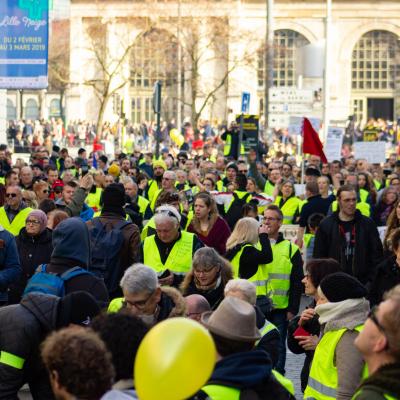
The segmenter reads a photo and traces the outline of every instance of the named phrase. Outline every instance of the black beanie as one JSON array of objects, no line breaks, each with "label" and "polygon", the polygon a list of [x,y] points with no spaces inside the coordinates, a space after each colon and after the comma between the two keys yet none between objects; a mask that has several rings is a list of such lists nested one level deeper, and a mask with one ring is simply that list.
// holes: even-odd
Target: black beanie
[{"label": "black beanie", "polygon": [[367,291],[365,287],[354,277],[350,275],[343,272],[339,272],[330,274],[323,278],[320,284],[320,288],[323,293],[329,302],[338,302],[343,301],[349,299],[353,299],[362,298],[367,296]]},{"label": "black beanie", "polygon": [[58,309],[57,324],[57,328],[65,327],[71,324],[85,326],[89,325],[92,319],[100,313],[101,309],[93,296],[87,292],[81,291],[73,292],[60,299]]},{"label": "black beanie", "polygon": [[123,185],[119,183],[112,183],[103,190],[102,196],[102,200],[103,208],[114,209],[122,208],[126,204],[125,197],[125,190]]}]

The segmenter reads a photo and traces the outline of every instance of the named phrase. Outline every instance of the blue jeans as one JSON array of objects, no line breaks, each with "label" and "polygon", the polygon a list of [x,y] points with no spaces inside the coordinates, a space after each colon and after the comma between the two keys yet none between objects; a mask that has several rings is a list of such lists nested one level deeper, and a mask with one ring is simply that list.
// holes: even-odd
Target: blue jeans
[{"label": "blue jeans", "polygon": [[288,323],[287,318],[287,313],[286,309],[282,310],[277,309],[272,311],[269,318],[270,323],[271,322],[276,326],[279,331],[280,335],[279,354],[278,360],[277,364],[275,368],[277,371],[283,375],[285,374],[286,352],[286,343]]}]

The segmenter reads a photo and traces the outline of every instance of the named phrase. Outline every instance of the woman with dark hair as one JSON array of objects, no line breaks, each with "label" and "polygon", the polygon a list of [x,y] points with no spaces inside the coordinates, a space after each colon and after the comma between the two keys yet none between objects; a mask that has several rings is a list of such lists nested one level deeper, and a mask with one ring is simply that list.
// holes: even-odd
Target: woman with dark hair
[{"label": "woman with dark hair", "polygon": [[370,174],[363,172],[359,172],[357,175],[357,181],[359,197],[361,202],[368,203],[372,206],[376,203],[377,197],[377,193],[373,181],[372,177]]},{"label": "woman with dark hair", "polygon": [[384,189],[380,199],[377,204],[373,213],[373,219],[377,226],[385,226],[389,216],[395,207],[398,200],[399,200],[399,196],[396,190],[392,186]]},{"label": "woman with dark hair", "polygon": [[219,217],[215,199],[207,192],[200,192],[195,196],[194,203],[194,213],[193,218],[188,228],[188,232],[195,233],[197,236],[206,246],[214,248],[219,254],[224,255],[226,251],[226,243],[231,233],[230,228],[223,218]]},{"label": "woman with dark hair", "polygon": [[[315,313],[315,309],[317,297],[317,290],[320,283],[325,276],[341,271],[340,263],[331,258],[326,259],[313,259],[306,264],[304,277],[302,281],[305,287],[305,294],[314,298],[309,306],[301,315],[291,320],[288,327],[288,332],[287,341],[289,350],[296,354],[300,354],[305,353],[306,357],[304,363],[301,373],[301,387],[303,392],[307,384],[310,368],[318,340],[320,329],[318,318]],[[303,336],[298,333],[299,326],[311,336]]]},{"label": "woman with dark hair", "polygon": [[398,201],[389,216],[387,220],[386,226],[386,230],[384,239],[383,244],[385,254],[390,255],[392,254],[391,251],[390,235],[397,229],[400,228],[400,201]]},{"label": "woman with dark hair", "polygon": [[389,256],[377,266],[377,272],[370,288],[369,298],[371,306],[379,304],[382,301],[384,293],[400,283],[400,229],[394,229],[391,233],[388,239],[390,243],[390,248],[391,252]]},{"label": "woman with dark hair", "polygon": [[233,278],[232,268],[229,262],[222,257],[212,248],[208,247],[204,247],[196,251],[193,258],[191,271],[187,273],[180,287],[184,296],[195,294],[201,295],[207,299],[212,309],[218,308],[217,307],[224,297],[224,290],[228,281]]}]

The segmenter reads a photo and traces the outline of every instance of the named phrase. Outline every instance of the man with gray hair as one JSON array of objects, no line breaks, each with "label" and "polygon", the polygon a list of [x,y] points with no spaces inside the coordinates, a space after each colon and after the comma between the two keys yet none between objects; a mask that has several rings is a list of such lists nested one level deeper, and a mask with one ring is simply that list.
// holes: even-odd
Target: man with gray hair
[{"label": "man with gray hair", "polygon": [[164,205],[157,208],[154,218],[156,227],[156,233],[146,238],[143,243],[142,248],[142,259],[144,263],[154,269],[158,276],[160,284],[178,286],[181,282],[185,274],[190,271],[192,264],[192,259],[195,251],[204,246],[195,234],[180,230],[180,224],[181,216],[174,206]]},{"label": "man with gray hair", "polygon": [[250,281],[243,279],[230,280],[226,285],[224,291],[225,297],[235,297],[247,302],[255,308],[257,329],[259,329],[262,338],[256,342],[256,347],[265,350],[269,355],[271,359],[273,368],[275,368],[279,358],[279,351],[280,335],[278,330],[275,325],[274,325],[266,319],[264,315],[256,304],[256,286]]},{"label": "man with gray hair", "polygon": [[121,280],[120,284],[124,297],[115,299],[109,304],[108,312],[116,312],[123,308],[132,314],[142,319],[147,325],[151,326],[165,319],[174,317],[185,316],[186,307],[185,302],[181,294],[176,289],[167,287],[160,287],[157,274],[152,268],[140,263],[136,263],[126,270]]},{"label": "man with gray hair", "polygon": [[168,170],[169,171],[165,171],[162,178],[161,189],[158,189],[152,198],[151,203],[151,209],[154,211],[157,200],[160,195],[161,194],[165,192],[176,192],[177,190],[175,186],[176,180],[176,176],[175,172]]}]

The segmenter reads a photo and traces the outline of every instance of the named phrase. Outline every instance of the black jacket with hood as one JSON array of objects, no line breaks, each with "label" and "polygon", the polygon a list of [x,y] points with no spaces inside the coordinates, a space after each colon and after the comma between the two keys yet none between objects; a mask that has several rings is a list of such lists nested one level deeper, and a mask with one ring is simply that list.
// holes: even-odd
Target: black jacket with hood
[{"label": "black jacket with hood", "polygon": [[18,400],[18,391],[25,383],[29,384],[33,399],[44,400],[54,399],[48,379],[48,375],[40,359],[40,345],[48,333],[56,328],[58,306],[60,298],[53,296],[36,293],[30,293],[22,300],[20,304],[7,306],[0,309],[0,348],[2,352],[9,353],[25,360],[21,370],[0,362],[0,400]]},{"label": "black jacket with hood", "polygon": [[[284,400],[294,399],[294,397],[277,381],[272,373],[272,365],[268,354],[262,350],[251,350],[230,355],[217,362],[213,373],[206,385],[217,385],[240,389],[242,391],[241,398],[247,398],[243,393],[245,391],[249,394],[248,398]],[[208,395],[203,391],[200,391],[191,399],[196,400],[208,399]],[[254,398],[254,391],[259,396]]]},{"label": "black jacket with hood", "polygon": [[[355,221],[355,245],[353,260],[352,275],[362,282],[369,289],[372,281],[375,276],[376,266],[382,261],[383,255],[383,249],[379,234],[375,224],[371,219],[362,215],[359,210],[356,210],[354,221]],[[344,271],[346,270],[345,251],[345,238],[341,234],[339,228],[339,213],[335,212],[321,222],[316,234],[313,257],[316,258],[332,258],[338,261]]]},{"label": "black jacket with hood", "polygon": [[[84,269],[88,269],[90,261],[90,244],[88,228],[84,222],[79,218],[74,217],[66,219],[59,224],[53,232],[53,251],[50,262],[47,267],[47,271],[52,273],[61,274],[74,267],[78,266]],[[109,299],[107,290],[103,281],[91,274],[83,274],[66,281],[64,285],[66,295],[72,292],[81,291],[85,291],[91,294],[97,301],[101,307],[107,306]]]}]

